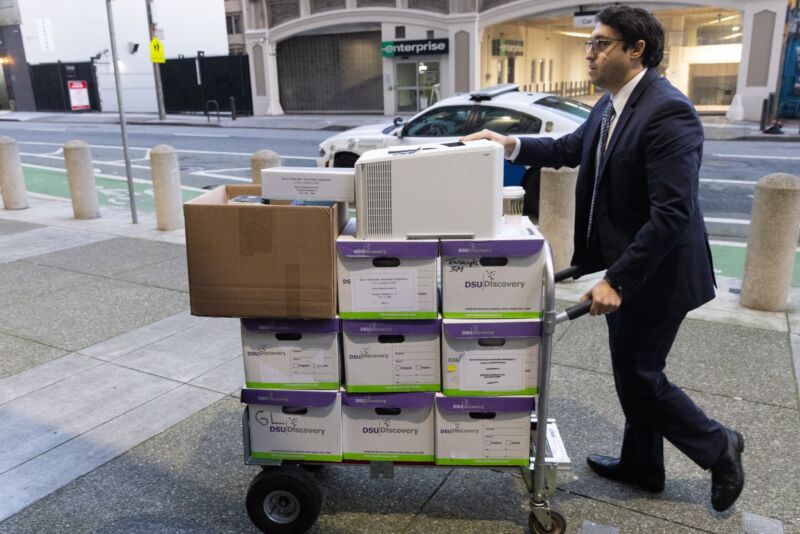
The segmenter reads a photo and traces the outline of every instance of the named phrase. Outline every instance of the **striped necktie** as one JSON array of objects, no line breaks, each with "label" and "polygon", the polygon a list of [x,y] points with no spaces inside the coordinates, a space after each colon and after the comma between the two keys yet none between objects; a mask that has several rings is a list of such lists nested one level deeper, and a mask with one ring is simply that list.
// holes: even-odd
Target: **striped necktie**
[{"label": "striped necktie", "polygon": [[603,167],[609,128],[612,121],[615,116],[615,110],[612,101],[609,101],[601,119],[600,137],[596,149],[594,183],[591,201],[586,240],[587,249],[589,248],[594,216],[594,210],[597,197],[601,174],[601,170]]}]

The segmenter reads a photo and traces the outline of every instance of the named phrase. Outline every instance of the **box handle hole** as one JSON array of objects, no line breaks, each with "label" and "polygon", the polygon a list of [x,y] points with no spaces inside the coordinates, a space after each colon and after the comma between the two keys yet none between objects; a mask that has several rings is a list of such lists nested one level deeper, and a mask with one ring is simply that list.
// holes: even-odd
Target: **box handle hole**
[{"label": "box handle hole", "polygon": [[406,340],[404,335],[379,335],[378,338],[379,343],[402,343]]},{"label": "box handle hole", "polygon": [[475,419],[493,419],[497,416],[495,412],[470,412],[469,414],[470,418]]},{"label": "box handle hole", "polygon": [[276,333],[275,338],[280,341],[296,341],[301,340],[303,336],[299,333]]},{"label": "box handle hole", "polygon": [[396,267],[400,265],[400,259],[395,257],[380,257],[372,259],[373,266],[378,267]]},{"label": "box handle hole", "polygon": [[384,415],[395,416],[400,414],[402,410],[399,408],[375,408],[375,413],[378,415]]},{"label": "box handle hole", "polygon": [[504,266],[508,264],[508,257],[481,257],[479,261],[481,266],[490,267]]},{"label": "box handle hole", "polygon": [[304,415],[308,413],[308,408],[301,406],[283,406],[281,411],[285,414],[290,415]]},{"label": "box handle hole", "polygon": [[482,347],[500,347],[506,345],[506,340],[503,338],[479,338],[478,341],[478,345]]}]

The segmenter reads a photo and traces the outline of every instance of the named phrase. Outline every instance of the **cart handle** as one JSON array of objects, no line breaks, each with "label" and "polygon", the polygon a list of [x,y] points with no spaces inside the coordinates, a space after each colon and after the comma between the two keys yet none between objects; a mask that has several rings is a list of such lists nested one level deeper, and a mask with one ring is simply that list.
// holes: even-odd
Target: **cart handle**
[{"label": "cart handle", "polygon": [[580,267],[573,265],[555,273],[554,276],[554,281],[557,283],[567,279],[568,278],[578,278],[583,274]]},{"label": "cart handle", "polygon": [[569,307],[564,310],[563,314],[565,314],[567,319],[574,320],[580,317],[589,313],[592,303],[591,298]]}]

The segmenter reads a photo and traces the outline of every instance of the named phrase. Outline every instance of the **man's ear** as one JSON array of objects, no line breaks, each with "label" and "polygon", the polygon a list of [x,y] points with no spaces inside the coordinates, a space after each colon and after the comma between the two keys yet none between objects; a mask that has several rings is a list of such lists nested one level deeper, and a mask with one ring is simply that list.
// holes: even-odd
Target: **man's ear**
[{"label": "man's ear", "polygon": [[641,59],[645,49],[646,45],[645,40],[639,40],[630,48],[631,59]]}]

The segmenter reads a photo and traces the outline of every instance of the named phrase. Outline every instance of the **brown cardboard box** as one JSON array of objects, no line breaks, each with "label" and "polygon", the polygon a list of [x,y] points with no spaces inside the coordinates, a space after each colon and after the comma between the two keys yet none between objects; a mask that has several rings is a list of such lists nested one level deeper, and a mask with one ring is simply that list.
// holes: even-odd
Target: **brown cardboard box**
[{"label": "brown cardboard box", "polygon": [[270,318],[334,318],[336,313],[335,241],[340,229],[339,207],[332,203],[330,207],[228,203],[229,199],[239,195],[261,195],[261,185],[228,185],[222,186],[186,203],[184,207],[191,309],[192,315],[209,316]]}]

